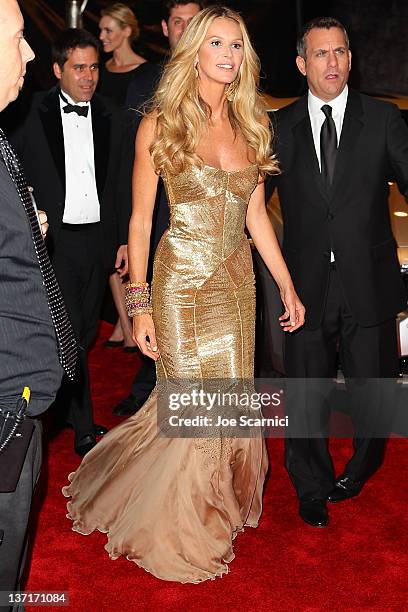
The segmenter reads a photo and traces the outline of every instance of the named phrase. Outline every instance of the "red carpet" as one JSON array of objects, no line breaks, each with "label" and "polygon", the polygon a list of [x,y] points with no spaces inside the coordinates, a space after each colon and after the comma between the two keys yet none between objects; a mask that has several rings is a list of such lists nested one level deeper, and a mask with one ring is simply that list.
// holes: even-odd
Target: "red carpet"
[{"label": "red carpet", "polygon": [[[297,516],[296,498],[282,465],[283,441],[269,440],[271,472],[264,499],[264,512],[258,530],[248,529],[235,540],[236,559],[230,564],[230,573],[222,578],[197,585],[183,585],[159,581],[123,558],[112,562],[103,548],[107,536],[98,533],[85,537],[71,532],[71,523],[65,517],[65,500],[60,492],[68,473],[76,468],[79,461],[73,451],[73,434],[66,429],[49,442],[44,464],[41,492],[43,496],[41,511],[32,530],[35,536],[27,591],[68,591],[70,598],[69,610],[77,612],[132,610],[244,611],[248,610],[294,612],[363,610],[402,611],[408,609],[408,488],[405,481],[408,468],[407,440],[390,440],[384,467],[368,484],[359,498],[331,507],[331,522],[329,528],[319,530],[304,525]],[[112,405],[127,394],[137,363],[137,357],[115,349],[102,349],[101,344],[111,330],[105,323],[92,354],[92,383],[97,421],[112,427],[119,420],[111,414]],[[342,466],[349,453],[349,441],[335,441],[333,448],[337,465]],[[45,610],[31,606],[28,610]]]}]

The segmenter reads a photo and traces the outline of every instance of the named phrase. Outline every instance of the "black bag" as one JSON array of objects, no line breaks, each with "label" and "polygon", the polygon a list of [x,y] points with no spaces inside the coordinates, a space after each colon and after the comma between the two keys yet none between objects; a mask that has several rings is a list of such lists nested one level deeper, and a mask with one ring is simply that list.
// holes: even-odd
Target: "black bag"
[{"label": "black bag", "polygon": [[30,419],[26,417],[25,413],[28,403],[24,396],[17,401],[16,411],[6,410],[0,410],[0,493],[12,492],[16,489],[30,442],[34,428],[34,422]]}]

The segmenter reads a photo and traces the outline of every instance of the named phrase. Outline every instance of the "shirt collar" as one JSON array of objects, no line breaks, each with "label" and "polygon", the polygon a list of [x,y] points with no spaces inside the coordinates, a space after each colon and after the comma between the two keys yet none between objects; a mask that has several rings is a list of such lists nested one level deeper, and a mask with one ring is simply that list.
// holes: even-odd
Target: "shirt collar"
[{"label": "shirt collar", "polygon": [[[61,89],[61,91],[64,96],[68,102],[69,103],[73,105],[80,106],[89,106],[90,102],[76,102],[70,97],[68,93]],[[65,106],[66,104],[64,100],[59,96],[61,106]]]},{"label": "shirt collar", "polygon": [[333,114],[343,116],[346,108],[348,93],[348,86],[346,85],[341,94],[329,102],[324,101],[315,96],[309,89],[308,94],[308,108],[310,116],[320,116],[324,117],[321,108],[323,105],[327,104],[331,106],[333,110]]}]

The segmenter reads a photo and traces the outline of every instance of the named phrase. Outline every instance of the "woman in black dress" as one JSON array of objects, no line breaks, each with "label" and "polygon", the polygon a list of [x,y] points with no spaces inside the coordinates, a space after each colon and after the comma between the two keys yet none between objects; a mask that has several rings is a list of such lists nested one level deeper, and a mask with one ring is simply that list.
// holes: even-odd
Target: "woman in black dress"
[{"label": "woman in black dress", "polygon": [[[148,71],[153,66],[133,50],[132,45],[139,37],[139,26],[136,16],[129,7],[121,3],[115,3],[102,10],[99,24],[101,41],[105,52],[112,54],[105,64],[101,64],[100,71],[100,81],[99,92],[114,101],[121,107],[125,106],[128,87],[136,71]],[[132,352],[137,349],[132,336],[132,328],[124,306],[124,294],[122,282],[116,272],[110,276],[110,286],[112,294],[119,317],[111,337],[104,345],[110,347],[123,347],[128,352]]]},{"label": "woman in black dress", "polygon": [[129,7],[121,3],[115,3],[102,10],[99,24],[100,32],[100,38],[104,51],[113,55],[101,66],[100,85],[100,93],[116,101],[120,107],[125,104],[127,90],[134,73],[147,61],[133,50],[132,45],[139,37],[139,26],[136,16]]}]

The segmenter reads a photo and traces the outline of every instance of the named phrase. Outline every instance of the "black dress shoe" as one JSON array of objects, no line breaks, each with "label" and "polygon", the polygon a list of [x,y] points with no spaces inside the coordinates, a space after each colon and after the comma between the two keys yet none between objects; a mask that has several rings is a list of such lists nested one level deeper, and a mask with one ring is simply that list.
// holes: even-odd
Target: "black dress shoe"
[{"label": "black dress shoe", "polygon": [[75,441],[74,447],[75,451],[78,455],[82,457],[88,453],[96,444],[96,439],[94,434],[89,434],[84,436],[77,441]]},{"label": "black dress shoe", "polygon": [[138,400],[131,395],[127,397],[114,407],[112,411],[114,415],[121,416],[127,416],[135,414],[142,406],[145,402]]},{"label": "black dress shoe", "polygon": [[357,496],[360,492],[362,488],[364,483],[360,481],[357,481],[348,476],[344,475],[336,479],[335,485],[333,489],[329,494],[327,499],[332,503],[337,503],[351,498]]},{"label": "black dress shoe", "polygon": [[135,353],[139,351],[139,349],[137,345],[133,346],[124,346],[123,351],[126,353],[131,354]]},{"label": "black dress shoe", "polygon": [[327,508],[324,500],[310,500],[300,502],[299,510],[299,514],[303,521],[308,524],[315,527],[324,527],[328,525],[329,519]]},{"label": "black dress shoe", "polygon": [[[104,435],[108,432],[108,428],[102,425],[98,424],[94,424],[94,432],[95,436],[100,436]],[[73,429],[73,425],[69,422],[65,422],[63,426],[67,428]]]},{"label": "black dress shoe", "polygon": [[124,340],[117,341],[113,340],[108,340],[104,342],[102,346],[105,348],[119,348],[123,346],[124,344]]},{"label": "black dress shoe", "polygon": [[96,436],[101,436],[105,435],[108,431],[108,427],[107,429],[105,426],[98,424],[94,424],[94,432]]}]

